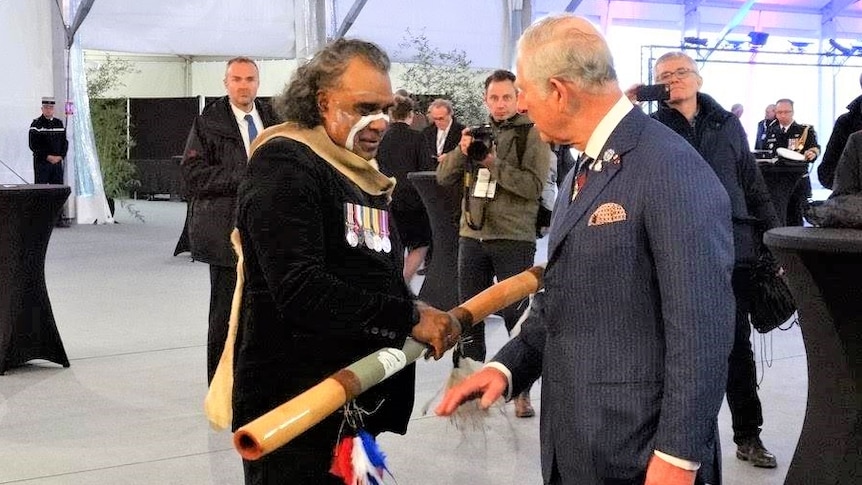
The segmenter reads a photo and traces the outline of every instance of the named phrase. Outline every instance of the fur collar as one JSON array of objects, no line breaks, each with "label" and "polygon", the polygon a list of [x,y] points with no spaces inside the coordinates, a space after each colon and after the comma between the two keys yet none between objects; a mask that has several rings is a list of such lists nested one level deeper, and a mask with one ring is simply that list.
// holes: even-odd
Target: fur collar
[{"label": "fur collar", "polygon": [[373,196],[386,195],[391,198],[392,191],[395,185],[395,179],[387,177],[380,172],[376,159],[366,160],[348,150],[333,143],[323,127],[319,126],[312,129],[303,128],[295,123],[287,122],[270,127],[265,130],[255,139],[251,149],[252,155],[261,146],[269,140],[280,137],[292,139],[307,146],[339,172],[351,180],[363,191]]}]

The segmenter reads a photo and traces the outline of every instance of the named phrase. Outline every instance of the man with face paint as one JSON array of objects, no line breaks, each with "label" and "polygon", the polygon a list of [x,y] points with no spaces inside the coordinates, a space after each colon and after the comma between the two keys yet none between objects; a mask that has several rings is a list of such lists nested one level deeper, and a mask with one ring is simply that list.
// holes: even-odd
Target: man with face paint
[{"label": "man with face paint", "polygon": [[[364,41],[339,39],[324,47],[296,71],[278,103],[277,110],[287,122],[264,131],[254,143],[246,177],[239,189],[237,223],[245,264],[245,283],[235,350],[233,424],[236,429],[308,389],[336,371],[383,347],[401,348],[408,336],[427,344],[437,359],[460,337],[460,325],[446,313],[417,302],[402,277],[403,249],[389,217],[389,202],[395,181],[381,174],[374,158],[388,123],[386,113],[393,102],[387,55],[375,45]],[[348,412],[337,412],[283,447],[257,461],[244,463],[246,484],[335,484],[343,483],[329,472],[333,449],[340,436],[353,433],[358,423],[373,436],[385,430],[404,434],[413,405],[415,370],[412,364],[355,399]]]},{"label": "man with face paint", "polygon": [[227,336],[231,302],[236,281],[236,257],[230,245],[230,233],[233,227],[238,183],[245,170],[250,144],[256,134],[276,121],[269,106],[256,99],[259,82],[258,66],[251,58],[239,57],[228,61],[224,81],[227,94],[204,107],[202,114],[195,119],[188,138],[181,165],[189,196],[189,205],[187,225],[192,258],[209,265],[211,286],[207,343],[207,370],[208,382],[212,381]]}]

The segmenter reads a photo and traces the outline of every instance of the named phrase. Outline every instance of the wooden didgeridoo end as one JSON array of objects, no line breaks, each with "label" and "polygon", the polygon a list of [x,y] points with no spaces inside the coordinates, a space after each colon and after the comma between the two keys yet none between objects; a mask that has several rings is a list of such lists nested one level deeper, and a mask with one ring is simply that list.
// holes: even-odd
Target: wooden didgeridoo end
[{"label": "wooden didgeridoo end", "polygon": [[[383,348],[342,369],[315,386],[242,427],[233,434],[234,446],[245,460],[256,460],[292,440],[318,423],[337,410],[347,402],[421,357],[427,347],[409,338],[402,349]],[[518,301],[539,290],[542,286],[543,267],[536,266],[492,286],[449,312],[465,327],[483,319],[489,315]]]}]

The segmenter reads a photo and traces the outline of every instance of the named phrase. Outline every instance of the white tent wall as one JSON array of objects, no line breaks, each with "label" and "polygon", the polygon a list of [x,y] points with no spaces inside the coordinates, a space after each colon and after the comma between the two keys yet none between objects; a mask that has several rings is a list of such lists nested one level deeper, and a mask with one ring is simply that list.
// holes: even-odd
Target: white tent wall
[{"label": "white tent wall", "polygon": [[[210,61],[208,62],[193,62],[192,67],[192,95],[215,96],[223,96],[226,92],[223,82],[226,66],[226,61]],[[289,80],[297,65],[296,60],[255,60],[259,67],[260,77],[260,86],[258,92],[258,96],[274,96],[280,94],[285,84]]]},{"label": "white tent wall", "polygon": [[[289,59],[315,41],[307,32],[324,23],[327,37],[349,22],[348,37],[366,38],[382,45],[396,62],[409,59],[413,53],[401,46],[408,28],[414,34],[424,34],[439,50],[464,49],[476,68],[512,67],[506,64],[519,15],[531,14],[533,19],[569,8],[591,19],[606,32],[616,58],[622,86],[641,81],[640,45],[678,45],[684,32],[692,31],[713,43],[741,8],[744,1],[688,2],[696,7],[696,15],[688,18],[683,0],[489,0],[465,2],[461,0],[370,0],[364,3],[353,0],[278,0],[249,0],[244,2],[152,0],[145,2],[125,0],[96,0],[79,33],[84,49],[136,50],[138,74],[128,76],[125,87],[108,94],[116,96],[161,97],[223,94],[223,60],[238,54],[260,59]],[[0,123],[0,157],[31,181],[32,169],[25,139],[26,125],[38,114],[38,98],[49,93],[62,98],[63,87],[56,80],[64,67],[56,62],[62,47],[62,37],[53,32],[50,21],[56,8],[54,0],[5,0],[0,3],[0,46],[22,75],[0,81],[6,95],[0,102],[5,114]],[[844,106],[859,93],[858,74],[862,69],[851,62],[844,68],[822,68],[816,76],[791,70],[770,76],[768,68],[729,68],[705,66],[706,90],[724,104],[745,103],[744,125],[750,130],[764,105],[779,92],[797,101],[797,119],[815,124],[822,144],[826,144],[834,117],[844,112]],[[779,2],[756,2],[732,32],[741,36],[754,29],[771,33],[770,48],[785,49],[788,37],[805,37],[815,42],[811,49],[828,50],[828,38],[858,39],[862,31],[862,2],[838,2],[842,9],[833,16],[828,0],[783,0]],[[278,94],[297,64],[293,60],[261,60],[261,96]],[[393,68],[393,88],[400,87],[401,66]],[[16,181],[13,175],[0,166],[0,181]],[[661,33],[658,41],[644,34],[650,30]],[[357,14],[351,15],[352,7],[362,5]]]},{"label": "white tent wall", "polygon": [[[33,119],[40,115],[40,101],[42,96],[55,96],[57,100],[57,116],[63,120],[64,91],[55,87],[55,73],[52,22],[56,7],[52,0],[5,0],[0,3],[0,49],[4,54],[6,65],[14,70],[0,77],[0,114],[0,159],[28,182],[33,182],[32,155],[28,146],[28,128]],[[14,184],[23,182],[8,169],[0,164],[0,183]],[[62,79],[62,70],[59,75]]]},{"label": "white tent wall", "polygon": [[132,65],[134,72],[120,77],[118,85],[106,92],[104,97],[178,97],[191,95],[186,81],[187,73],[187,64],[185,59],[175,56],[154,56],[119,53],[113,53],[87,50],[83,53],[87,69],[95,68],[109,58],[127,61]]}]

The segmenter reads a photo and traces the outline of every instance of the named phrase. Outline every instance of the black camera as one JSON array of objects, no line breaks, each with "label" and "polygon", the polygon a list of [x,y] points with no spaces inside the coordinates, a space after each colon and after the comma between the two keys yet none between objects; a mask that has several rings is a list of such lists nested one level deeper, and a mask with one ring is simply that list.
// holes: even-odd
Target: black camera
[{"label": "black camera", "polygon": [[467,157],[471,160],[479,162],[483,161],[491,151],[495,140],[495,136],[492,127],[486,124],[469,127],[469,134],[473,139],[467,150]]},{"label": "black camera", "polygon": [[636,97],[637,101],[664,101],[670,98],[669,86],[664,84],[657,84],[653,85],[642,85],[637,88],[636,93]]}]

